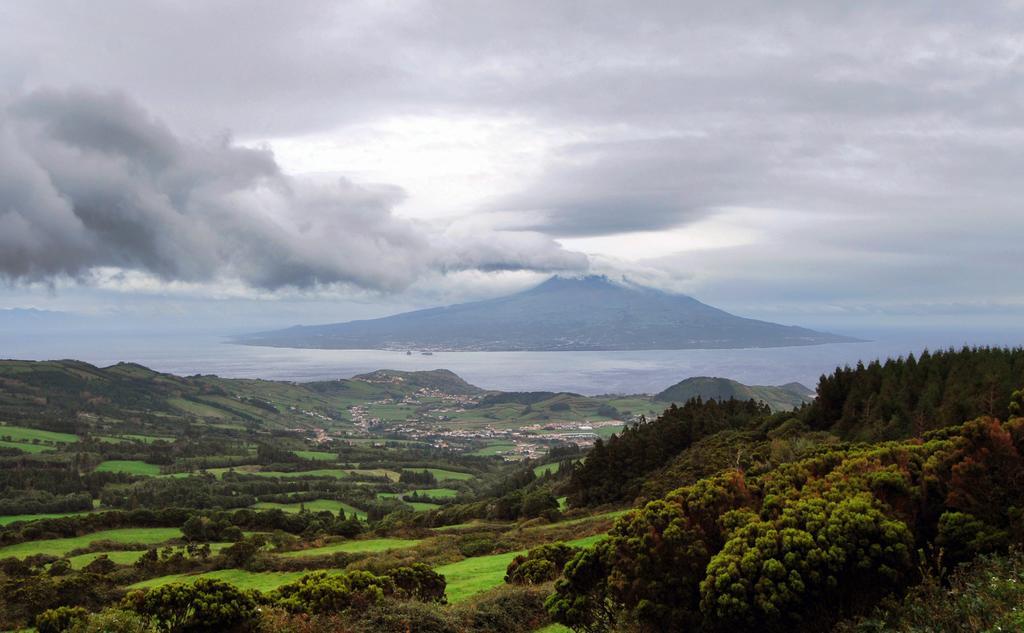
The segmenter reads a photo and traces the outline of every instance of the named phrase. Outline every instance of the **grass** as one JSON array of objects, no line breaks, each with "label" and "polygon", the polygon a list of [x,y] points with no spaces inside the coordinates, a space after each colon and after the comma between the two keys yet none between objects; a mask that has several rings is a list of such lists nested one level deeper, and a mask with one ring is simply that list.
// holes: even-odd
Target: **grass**
[{"label": "grass", "polygon": [[137,460],[108,460],[99,464],[96,469],[96,472],[110,472],[121,473],[144,476],[155,476],[160,475],[160,468],[158,465],[150,464]]},{"label": "grass", "polygon": [[79,555],[67,558],[73,569],[81,569],[97,558],[105,554],[113,562],[122,565],[130,565],[135,563],[141,556],[145,554],[145,550],[136,550],[132,551],[122,551],[96,552]]},{"label": "grass", "polygon": [[588,548],[594,545],[608,536],[608,534],[604,532],[567,541],[565,543],[573,547]]},{"label": "grass", "polygon": [[4,526],[21,521],[29,521],[59,518],[88,514],[88,511],[82,511],[80,512],[55,513],[27,514],[0,516],[0,526]]},{"label": "grass", "polygon": [[305,477],[324,477],[345,478],[350,476],[348,471],[337,469],[316,469],[314,470],[289,472],[279,471],[260,471],[245,473],[265,477],[292,478]]},{"label": "grass", "polygon": [[230,583],[243,590],[254,589],[263,592],[269,592],[283,585],[294,581],[312,572],[310,571],[280,572],[251,572],[239,569],[226,569],[200,574],[175,574],[153,578],[130,585],[128,589],[147,588],[152,588],[174,583],[189,583],[194,582],[200,578],[210,578],[222,580]]},{"label": "grass", "polygon": [[280,556],[290,558],[297,558],[326,555],[339,552],[352,553],[376,553],[396,549],[402,549],[417,546],[422,540],[414,539],[388,538],[378,538],[380,539],[358,540],[345,541],[317,548],[281,553]]},{"label": "grass", "polygon": [[303,459],[319,461],[336,461],[338,457],[337,453],[322,451],[298,450],[292,452]]},{"label": "grass", "polygon": [[541,530],[570,526],[593,521],[613,519],[625,514],[632,509],[624,509],[578,518],[536,527],[532,529]]},{"label": "grass", "polygon": [[465,473],[433,468],[415,468],[411,469],[404,469],[407,471],[420,473],[428,471],[434,474],[435,478],[439,481],[448,480],[466,480],[473,479],[475,475]]},{"label": "grass", "polygon": [[401,501],[407,505],[413,508],[414,511],[418,512],[432,510],[441,507],[440,504],[436,504],[422,501],[405,501],[402,497],[405,493],[378,492],[377,495],[379,499],[396,499]]},{"label": "grass", "polygon": [[[415,491],[421,497],[425,496],[437,499],[444,499],[453,498],[458,495],[458,491],[450,488],[431,488],[429,489],[419,489]],[[411,491],[407,494],[410,494],[414,491]]]},{"label": "grass", "polygon": [[26,442],[30,443],[37,440],[46,443],[72,443],[78,441],[78,437],[72,434],[62,433],[30,428],[11,425],[4,425],[0,427],[0,437],[7,438],[15,442]]},{"label": "grass", "polygon": [[181,531],[177,528],[121,528],[96,532],[82,536],[32,541],[21,543],[0,548],[0,558],[13,557],[21,558],[35,554],[47,554],[55,556],[63,556],[68,552],[75,549],[87,547],[91,543],[97,541],[113,541],[128,544],[137,544],[152,545],[162,543],[169,540],[181,537]]},{"label": "grass", "polygon": [[504,582],[504,578],[508,564],[518,555],[525,554],[526,550],[470,558],[436,568],[434,571],[445,576],[447,583],[446,595],[450,603],[456,603],[500,585]]},{"label": "grass", "polygon": [[17,442],[2,440],[0,440],[0,447],[4,447],[17,449],[27,453],[31,453],[35,454],[54,450],[54,446],[43,444],[35,444],[24,442]]},{"label": "grass", "polygon": [[280,509],[284,511],[293,513],[298,512],[304,507],[307,510],[312,512],[329,511],[335,513],[343,509],[348,516],[354,512],[362,521],[366,519],[366,512],[343,502],[335,500],[323,499],[318,499],[313,501],[290,503],[260,502],[252,506],[257,509]]},{"label": "grass", "polygon": [[498,443],[490,444],[485,447],[469,452],[468,455],[481,456],[494,456],[513,451],[516,447],[515,443],[508,442],[506,443]]},{"label": "grass", "polygon": [[145,444],[150,444],[157,441],[172,442],[177,438],[170,436],[155,436],[135,434],[124,434],[117,436],[105,435],[96,437],[102,441],[108,443],[137,442]]},{"label": "grass", "polygon": [[509,527],[509,523],[501,523],[489,522],[479,519],[473,519],[473,520],[463,523],[449,525],[432,528],[436,531],[453,531],[473,529],[483,530],[484,529],[501,529]]}]

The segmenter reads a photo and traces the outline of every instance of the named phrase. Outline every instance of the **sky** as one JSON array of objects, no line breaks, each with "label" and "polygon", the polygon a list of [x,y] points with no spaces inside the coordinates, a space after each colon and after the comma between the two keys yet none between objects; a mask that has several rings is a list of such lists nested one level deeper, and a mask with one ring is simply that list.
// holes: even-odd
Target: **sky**
[{"label": "sky", "polygon": [[685,294],[742,315],[813,326],[864,327],[873,323],[944,323],[980,327],[1019,324],[1024,316],[1024,4],[1017,2],[457,2],[236,2],[0,0],[0,308],[33,308],[161,322],[222,324],[238,328],[341,321],[507,294],[553,275],[605,274]]}]

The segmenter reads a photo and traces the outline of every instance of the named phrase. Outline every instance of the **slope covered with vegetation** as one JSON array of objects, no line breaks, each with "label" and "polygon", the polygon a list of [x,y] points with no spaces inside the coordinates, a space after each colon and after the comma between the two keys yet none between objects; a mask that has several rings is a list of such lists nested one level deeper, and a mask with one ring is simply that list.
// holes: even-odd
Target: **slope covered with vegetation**
[{"label": "slope covered with vegetation", "polygon": [[[1021,624],[1020,548],[1024,536],[1024,350],[964,349],[837,370],[821,379],[816,401],[795,411],[777,412],[757,401],[691,399],[648,421],[642,419],[590,449],[555,444],[542,459],[519,461],[397,442],[379,445],[337,444],[315,450],[301,432],[255,428],[224,429],[212,418],[193,419],[189,428],[198,438],[248,461],[244,465],[196,470],[183,438],[106,442],[80,432],[35,438],[47,451],[3,456],[2,485],[20,503],[69,503],[66,518],[26,517],[0,528],[0,627],[35,625],[45,631],[433,631],[441,632],[558,630],[597,631],[968,631],[1013,630]],[[135,463],[166,455],[158,474]],[[22,418],[18,439],[33,434],[29,418]]]}]

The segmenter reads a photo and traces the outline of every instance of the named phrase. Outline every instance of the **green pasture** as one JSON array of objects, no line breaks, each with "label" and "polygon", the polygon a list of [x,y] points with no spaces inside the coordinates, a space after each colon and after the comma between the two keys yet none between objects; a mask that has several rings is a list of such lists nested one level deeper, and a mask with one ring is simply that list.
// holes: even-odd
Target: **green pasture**
[{"label": "green pasture", "polygon": [[96,469],[96,472],[110,472],[144,476],[155,476],[160,475],[160,466],[137,460],[108,460],[99,464]]},{"label": "green pasture", "polygon": [[433,468],[411,468],[404,471],[421,473],[427,471],[432,472],[438,481],[449,480],[466,480],[473,479],[474,475],[467,473],[457,472],[448,470]]},{"label": "green pasture", "polygon": [[36,441],[43,443],[72,443],[77,442],[79,438],[72,434],[62,433],[12,425],[3,424],[0,428],[0,438],[8,438],[14,442],[21,442],[30,443]]},{"label": "green pasture", "polygon": [[36,554],[46,554],[56,556],[63,556],[70,551],[86,547],[91,543],[98,541],[112,541],[129,544],[153,545],[181,537],[181,531],[177,528],[121,528],[96,532],[82,536],[31,541],[7,546],[0,548],[0,558],[12,557],[21,558]]},{"label": "green pasture", "polygon": [[226,581],[243,590],[254,589],[263,592],[269,592],[283,585],[294,581],[312,572],[309,571],[279,572],[252,572],[240,569],[227,569],[199,574],[176,574],[148,579],[131,585],[127,588],[132,589],[144,588],[149,589],[173,583],[191,583],[201,578],[211,578]]},{"label": "green pasture", "polygon": [[26,442],[17,442],[2,440],[0,440],[0,447],[13,448],[27,453],[36,454],[48,451],[53,451],[54,449],[53,445],[41,444],[34,444]]},{"label": "green pasture", "polygon": [[498,586],[504,583],[504,578],[508,565],[517,555],[525,554],[526,550],[475,557],[435,568],[436,572],[445,576],[447,583],[446,595],[450,603],[455,603]]},{"label": "green pasture", "polygon": [[33,521],[38,520],[60,518],[72,516],[77,516],[90,513],[88,511],[83,511],[79,512],[57,513],[24,514],[0,516],[0,526],[4,526],[21,521]]},{"label": "green pasture", "polygon": [[366,512],[355,507],[340,501],[327,499],[318,499],[311,501],[290,503],[260,502],[251,507],[258,509],[278,509],[295,514],[304,508],[308,511],[313,512],[329,511],[336,514],[343,509],[348,517],[354,512],[361,520],[366,520]]},{"label": "green pasture", "polygon": [[352,553],[376,553],[396,549],[402,549],[416,546],[422,541],[418,539],[386,538],[358,540],[351,540],[316,548],[280,553],[280,556],[290,558],[298,558],[327,555],[339,552]]},{"label": "green pasture", "polygon": [[293,451],[293,453],[303,459],[319,461],[336,461],[338,457],[337,453],[324,451],[302,450]]}]

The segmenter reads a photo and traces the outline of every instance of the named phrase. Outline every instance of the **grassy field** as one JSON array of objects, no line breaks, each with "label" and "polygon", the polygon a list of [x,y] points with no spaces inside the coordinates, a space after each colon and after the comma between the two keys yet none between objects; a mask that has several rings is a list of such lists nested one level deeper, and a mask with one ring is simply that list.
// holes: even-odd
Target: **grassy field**
[{"label": "grassy field", "polygon": [[146,444],[150,444],[157,441],[172,442],[177,438],[170,436],[155,436],[135,434],[124,434],[116,436],[111,435],[97,436],[101,441],[108,443],[135,442]]},{"label": "grassy field", "polygon": [[435,571],[445,576],[447,583],[446,595],[450,603],[455,603],[502,584],[508,564],[518,555],[525,554],[526,550],[470,558],[436,568]]},{"label": "grassy field", "polygon": [[292,452],[303,459],[319,461],[336,461],[338,457],[337,453],[322,451],[298,450]]},{"label": "grassy field", "polygon": [[85,547],[96,541],[107,540],[130,544],[139,544],[150,545],[162,543],[169,540],[181,537],[181,531],[177,528],[123,528],[101,531],[77,537],[39,540],[21,543],[0,548],[0,558],[11,557],[21,558],[35,554],[47,554],[55,556],[62,556],[72,550]]},{"label": "grassy field", "polygon": [[329,545],[322,547],[290,552],[281,553],[280,556],[291,558],[297,558],[332,554],[337,552],[356,553],[373,553],[396,549],[403,549],[417,545],[422,541],[415,539],[383,538],[364,540],[353,540]]},{"label": "grassy field", "polygon": [[378,492],[377,495],[379,499],[396,499],[401,501],[407,505],[413,508],[414,511],[419,512],[431,510],[441,507],[439,504],[421,501],[405,501],[402,497],[405,493]]},{"label": "grassy field", "polygon": [[449,525],[433,528],[436,531],[454,531],[474,529],[479,530],[487,529],[500,530],[508,527],[510,523],[490,522],[479,519],[474,519],[464,523]]},{"label": "grassy field", "polygon": [[80,555],[67,558],[73,569],[81,569],[97,558],[105,554],[112,562],[123,565],[130,565],[135,563],[145,552],[144,550],[136,550],[132,551],[95,552]]},{"label": "grassy field", "polygon": [[452,471],[448,470],[432,468],[414,468],[410,469],[405,469],[406,471],[422,473],[423,472],[428,471],[432,472],[438,481],[449,480],[466,480],[473,479],[474,475],[466,473]]},{"label": "grassy field", "polygon": [[344,508],[346,515],[351,515],[354,511],[361,520],[366,520],[366,512],[343,502],[335,500],[323,499],[317,499],[317,500],[300,503],[286,503],[260,502],[252,506],[257,509],[280,509],[286,512],[299,512],[303,507],[307,510],[312,512],[329,511],[335,513]]},{"label": "grassy field", "polygon": [[160,466],[136,460],[109,460],[101,463],[96,467],[96,472],[111,472],[124,473],[133,475],[156,476],[160,474]]},{"label": "grassy field", "polygon": [[81,512],[59,513],[28,514],[0,516],[0,526],[8,525],[20,521],[31,521],[45,519],[60,518],[70,516],[76,516],[89,513],[87,511]]},{"label": "grassy field", "polygon": [[290,472],[278,471],[259,471],[247,473],[266,477],[288,478],[307,477],[326,477],[345,478],[350,476],[349,471],[338,469],[316,469],[314,470]]},{"label": "grassy field", "polygon": [[153,578],[130,585],[128,589],[143,588],[152,588],[174,583],[187,583],[194,582],[200,578],[213,578],[228,582],[243,590],[255,589],[264,592],[269,592],[283,585],[294,581],[312,572],[308,571],[284,572],[251,572],[239,569],[226,569],[196,575],[184,574],[177,574]]},{"label": "grassy field", "polygon": [[436,499],[444,499],[453,498],[458,495],[458,491],[450,488],[432,488],[430,489],[420,489],[415,491],[420,496],[427,496]]},{"label": "grassy field", "polygon": [[26,442],[17,442],[2,440],[0,440],[0,447],[13,448],[28,453],[35,454],[55,450],[53,446],[45,444],[34,444]]},{"label": "grassy field", "polygon": [[4,425],[0,427],[0,438],[8,438],[12,441],[17,442],[25,442],[30,443],[37,440],[44,443],[72,443],[78,441],[78,437],[71,434],[48,431],[11,425]]},{"label": "grassy field", "polygon": [[625,514],[631,509],[624,509],[578,518],[536,527],[531,529],[542,530],[570,526],[593,521],[613,519]]}]

